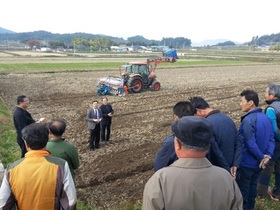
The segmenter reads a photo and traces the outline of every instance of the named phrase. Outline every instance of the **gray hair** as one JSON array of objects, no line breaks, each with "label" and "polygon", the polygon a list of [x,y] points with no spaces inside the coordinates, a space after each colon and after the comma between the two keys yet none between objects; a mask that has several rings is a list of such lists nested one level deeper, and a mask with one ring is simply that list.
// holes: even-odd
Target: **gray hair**
[{"label": "gray hair", "polygon": [[189,150],[192,150],[197,152],[201,152],[208,151],[210,149],[210,145],[206,145],[203,147],[191,146],[186,144],[180,140],[181,139],[176,138],[180,143],[183,147]]},{"label": "gray hair", "polygon": [[280,99],[280,82],[272,82],[274,83],[269,83],[268,88],[268,92],[270,95],[274,95],[276,98]]}]

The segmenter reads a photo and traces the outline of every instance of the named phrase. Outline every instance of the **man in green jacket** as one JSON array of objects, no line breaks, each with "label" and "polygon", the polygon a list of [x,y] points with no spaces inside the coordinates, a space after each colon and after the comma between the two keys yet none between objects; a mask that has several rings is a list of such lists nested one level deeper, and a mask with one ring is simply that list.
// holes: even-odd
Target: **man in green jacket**
[{"label": "man in green jacket", "polygon": [[50,122],[49,127],[49,131],[50,139],[48,143],[47,144],[47,149],[51,154],[53,156],[59,157],[67,161],[74,181],[75,179],[75,174],[74,170],[78,168],[79,166],[79,159],[77,151],[75,147],[71,144],[65,141],[62,137],[63,133],[65,132],[66,126],[66,122],[62,119],[55,119]]}]

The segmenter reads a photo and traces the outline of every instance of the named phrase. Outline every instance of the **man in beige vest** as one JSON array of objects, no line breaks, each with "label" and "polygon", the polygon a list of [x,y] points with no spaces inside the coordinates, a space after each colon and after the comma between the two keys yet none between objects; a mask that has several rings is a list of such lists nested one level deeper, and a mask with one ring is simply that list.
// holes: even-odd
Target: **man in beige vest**
[{"label": "man in beige vest", "polygon": [[155,210],[159,209],[172,210],[214,210],[242,210],[242,204],[243,202],[241,193],[233,177],[225,169],[218,167],[212,165],[205,157],[213,137],[213,128],[210,122],[205,118],[193,116],[185,116],[172,124],[172,130],[175,136],[174,143],[175,151],[179,159],[169,166],[158,170],[148,181],[145,186],[143,197],[143,210]]}]

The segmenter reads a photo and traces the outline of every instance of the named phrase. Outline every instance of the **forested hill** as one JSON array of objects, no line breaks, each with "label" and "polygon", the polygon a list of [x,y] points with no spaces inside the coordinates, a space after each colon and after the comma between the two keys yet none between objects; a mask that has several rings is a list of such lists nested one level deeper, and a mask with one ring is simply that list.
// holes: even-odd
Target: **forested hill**
[{"label": "forested hill", "polygon": [[258,37],[260,36],[254,36],[251,41],[251,42],[248,43],[248,44],[260,46],[265,45],[274,45],[278,43],[280,43],[280,33],[276,33],[278,34],[265,35]]},{"label": "forested hill", "polygon": [[[53,33],[41,30],[40,31],[17,33],[0,27],[0,43],[6,41],[25,42],[29,40],[43,40],[47,42],[51,41],[60,42],[64,43],[66,45],[70,45],[74,39],[81,39],[81,38],[90,40],[91,39],[102,38],[106,38],[110,40],[114,44],[125,44],[130,43],[147,46],[148,45],[173,45],[177,48],[182,48],[186,47],[191,46],[191,40],[187,38],[182,37],[170,38],[162,38],[162,40],[150,40],[138,35],[136,36],[130,37],[126,40],[122,38],[114,37],[105,35],[97,34],[80,33],[64,34],[53,34]],[[261,46],[264,45],[274,45],[280,42],[280,33],[268,35],[260,36],[253,36],[251,41],[245,43],[245,44]]]},{"label": "forested hill", "polygon": [[55,34],[45,31],[35,31],[31,32],[4,34],[0,34],[0,43],[8,40],[13,41],[25,43],[29,40],[42,40],[46,42],[60,42],[66,45],[71,45],[75,39],[78,40],[78,39],[82,42],[100,38],[104,38],[110,41],[113,45],[115,44],[119,45],[122,44],[126,44],[131,43],[129,44],[148,46],[157,45],[155,46],[164,45],[168,45],[173,46],[177,48],[182,48],[187,47],[191,45],[191,40],[187,38],[182,37],[170,38],[162,38],[162,40],[150,40],[138,35],[137,36],[129,37],[125,40],[122,38],[115,37],[103,35],[97,35],[85,33],[61,34]]},{"label": "forested hill", "polygon": [[61,41],[68,44],[72,42],[73,39],[82,37],[86,39],[93,39],[97,38],[104,37],[111,39],[114,42],[125,42],[125,40],[121,38],[113,37],[102,35],[97,35],[85,33],[62,34],[55,34],[45,31],[36,31],[32,32],[14,33],[0,33],[0,41],[7,41],[5,40],[14,41],[23,41],[33,39],[37,40],[54,41]]}]

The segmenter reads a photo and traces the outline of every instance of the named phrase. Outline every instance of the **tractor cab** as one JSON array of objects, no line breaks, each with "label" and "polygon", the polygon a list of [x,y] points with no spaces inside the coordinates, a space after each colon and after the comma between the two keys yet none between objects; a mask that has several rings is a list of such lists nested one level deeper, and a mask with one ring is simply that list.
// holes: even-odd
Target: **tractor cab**
[{"label": "tractor cab", "polygon": [[147,63],[143,62],[131,62],[121,66],[122,77],[127,81],[131,78],[134,77],[140,77],[142,80],[143,86],[149,86],[151,82],[149,77],[150,73],[149,70],[149,66]]}]

